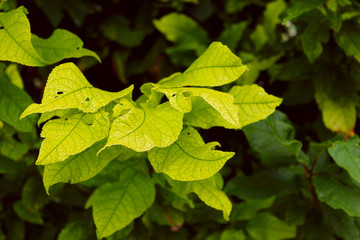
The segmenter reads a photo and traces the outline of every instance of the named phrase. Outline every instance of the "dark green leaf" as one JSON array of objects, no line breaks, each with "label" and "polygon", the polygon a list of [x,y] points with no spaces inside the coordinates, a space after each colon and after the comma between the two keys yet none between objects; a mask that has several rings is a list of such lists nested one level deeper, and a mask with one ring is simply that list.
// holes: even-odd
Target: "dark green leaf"
[{"label": "dark green leaf", "polygon": [[242,199],[261,199],[268,198],[274,195],[280,195],[286,192],[291,192],[295,190],[295,182],[294,175],[289,169],[283,168],[278,168],[265,171],[255,174],[251,176],[238,176],[229,181],[226,185],[224,190],[226,194],[236,196]]},{"label": "dark green leaf", "polygon": [[321,4],[322,4],[328,1],[329,0],[294,0],[294,2],[286,11],[286,16],[282,21],[283,24],[287,23],[286,22],[291,20],[301,15],[302,14],[315,8]]},{"label": "dark green leaf", "polygon": [[338,141],[334,143],[332,147],[328,149],[329,153],[331,156],[335,161],[338,166],[342,167],[348,171],[351,177],[352,176],[356,181],[360,182],[360,149],[359,142],[360,144],[359,137],[348,142],[342,142]]},{"label": "dark green leaf", "polygon": [[278,240],[294,238],[296,235],[296,226],[291,226],[277,218],[273,216],[269,213],[264,212],[259,214],[248,222],[246,226],[246,230],[253,239],[258,240],[265,240],[263,239],[272,240]]},{"label": "dark green leaf", "polygon": [[320,201],[324,202],[330,206],[335,209],[341,209],[345,211],[348,215],[353,216],[360,217],[360,189],[346,185],[338,181],[333,177],[327,174],[320,174],[314,177],[314,182],[317,195]]}]

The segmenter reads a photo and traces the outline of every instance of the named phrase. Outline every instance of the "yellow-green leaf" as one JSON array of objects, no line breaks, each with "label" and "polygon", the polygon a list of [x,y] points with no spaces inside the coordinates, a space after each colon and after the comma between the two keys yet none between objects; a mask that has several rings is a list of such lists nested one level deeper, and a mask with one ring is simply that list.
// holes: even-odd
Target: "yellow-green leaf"
[{"label": "yellow-green leaf", "polygon": [[[142,108],[131,106],[128,100],[124,99],[120,104],[116,106],[114,113],[121,114],[112,122],[108,140],[104,148],[114,145],[122,145],[139,152],[143,151],[147,151],[155,147],[166,147],[173,143],[178,137],[182,128],[183,123],[182,120],[184,115],[171,107],[169,103],[165,103],[155,108],[149,108],[145,106]],[[119,107],[122,103],[123,108]]]},{"label": "yellow-green leaf", "polygon": [[213,142],[205,144],[200,135],[194,128],[188,127],[182,131],[177,141],[168,147],[162,148],[154,148],[149,153],[149,160],[156,172],[161,172],[166,174],[175,180],[184,181],[192,181],[205,179],[211,177],[221,169],[228,159],[229,159],[235,154],[232,152],[224,152],[213,149],[220,144],[218,142]]},{"label": "yellow-green leaf", "polygon": [[265,119],[275,111],[276,107],[280,105],[282,99],[276,97],[268,94],[260,86],[254,85],[247,86],[234,86],[229,92],[234,98],[233,104],[238,108],[237,115],[238,121],[237,125],[230,121],[223,121],[227,118],[220,116],[220,111],[216,111],[213,107],[203,100],[194,98],[192,102],[193,110],[184,116],[184,122],[190,125],[207,129],[215,126],[219,126],[232,129],[235,128],[241,128],[249,124]]},{"label": "yellow-green leaf", "polygon": [[213,42],[203,54],[196,60],[190,66],[184,73],[180,74],[174,75],[159,82],[162,86],[167,87],[197,86],[220,86],[237,80],[247,69],[246,65],[243,65],[240,58],[233,54],[228,47],[219,42]]},{"label": "yellow-green leaf", "polygon": [[42,165],[64,161],[71,156],[81,152],[93,145],[95,143],[107,137],[110,124],[108,113],[101,112],[94,114],[77,114],[65,119],[57,119],[47,122],[43,127],[41,137],[45,138],[42,144],[36,164],[40,164]]},{"label": "yellow-green leaf", "polygon": [[100,61],[99,57],[93,52],[87,49],[83,48],[83,42],[75,35],[66,30],[58,29],[47,39],[43,39],[31,34],[29,21],[26,16],[27,11],[23,6],[0,15],[0,61],[10,61],[29,66],[44,66],[52,64],[66,58],[78,58],[84,56],[90,56],[94,57]]},{"label": "yellow-green leaf", "polygon": [[199,198],[207,205],[215,209],[219,210],[223,212],[224,219],[229,220],[229,216],[231,212],[232,206],[231,202],[224,192],[217,187],[215,176],[207,179],[196,181],[187,182],[175,181],[170,179],[169,181],[172,186],[178,191],[184,193],[189,193],[193,192],[198,195]]},{"label": "yellow-green leaf", "polygon": [[325,94],[321,92],[316,92],[315,96],[322,114],[323,121],[326,127],[332,131],[335,132],[352,135],[352,132],[355,126],[356,118],[356,109],[354,104],[350,102],[346,103],[342,103],[334,101]]},{"label": "yellow-green leaf", "polygon": [[192,87],[184,88],[175,88],[177,87],[170,88],[166,87],[162,87],[158,85],[154,85],[154,90],[161,92],[165,94],[169,100],[171,106],[178,110],[178,111],[186,113],[191,111],[192,105],[192,97],[199,97],[206,101],[210,106],[212,108],[220,114],[220,118],[223,118],[225,121],[234,126],[234,128],[240,128],[240,124],[238,115],[239,109],[234,103],[234,97],[230,94],[210,89],[204,88],[190,88]]},{"label": "yellow-green leaf", "polygon": [[43,179],[45,189],[49,194],[49,188],[56,183],[65,182],[65,183],[69,182],[73,184],[87,180],[91,178],[101,171],[110,161],[117,157],[120,160],[126,160],[135,152],[122,146],[115,146],[107,149],[97,156],[97,152],[103,147],[106,142],[105,138],[104,140],[100,141],[89,148],[78,154],[70,156],[67,160],[60,162],[45,165]]},{"label": "yellow-green leaf", "polygon": [[84,112],[93,113],[113,100],[129,95],[133,89],[133,85],[119,92],[109,92],[98,89],[92,86],[86,79],[77,66],[72,63],[65,63],[54,68],[50,74],[44,91],[44,95],[41,104],[32,104],[25,110],[21,116],[21,118],[33,113],[41,113],[48,112],[60,109],[65,109],[76,108]]}]

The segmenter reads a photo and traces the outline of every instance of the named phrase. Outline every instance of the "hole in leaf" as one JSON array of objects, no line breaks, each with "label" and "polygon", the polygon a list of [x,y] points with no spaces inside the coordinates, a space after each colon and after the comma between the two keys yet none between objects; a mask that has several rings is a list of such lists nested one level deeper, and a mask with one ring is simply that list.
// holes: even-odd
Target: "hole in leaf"
[{"label": "hole in leaf", "polygon": [[64,93],[65,92],[59,91],[58,90],[57,94],[60,95]]},{"label": "hole in leaf", "polygon": [[190,135],[189,131],[187,134],[188,135]]},{"label": "hole in leaf", "polygon": [[176,95],[177,94],[173,94],[172,97],[175,97]]},{"label": "hole in leaf", "polygon": [[76,50],[79,50],[80,48],[81,47],[77,47]]},{"label": "hole in leaf", "polygon": [[0,26],[0,30],[4,29],[4,26]]},{"label": "hole in leaf", "polygon": [[90,99],[88,96],[86,99],[87,102],[91,100]]},{"label": "hole in leaf", "polygon": [[191,92],[182,92],[182,95],[185,97],[190,97],[191,96]]}]

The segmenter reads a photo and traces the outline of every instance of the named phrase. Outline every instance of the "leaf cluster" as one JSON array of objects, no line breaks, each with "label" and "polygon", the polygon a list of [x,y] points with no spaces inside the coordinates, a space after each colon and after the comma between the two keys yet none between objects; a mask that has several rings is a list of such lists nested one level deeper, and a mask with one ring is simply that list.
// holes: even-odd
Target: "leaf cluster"
[{"label": "leaf cluster", "polygon": [[32,1],[2,0],[0,4],[0,229],[0,239],[169,239],[199,239],[216,240],[239,239],[271,240],[292,239],[359,239],[360,195],[360,143],[356,121],[359,115],[360,65],[360,4],[354,0],[270,0],[244,1],[230,0],[215,2],[204,0],[109,1],[105,3],[99,1],[37,0]]}]

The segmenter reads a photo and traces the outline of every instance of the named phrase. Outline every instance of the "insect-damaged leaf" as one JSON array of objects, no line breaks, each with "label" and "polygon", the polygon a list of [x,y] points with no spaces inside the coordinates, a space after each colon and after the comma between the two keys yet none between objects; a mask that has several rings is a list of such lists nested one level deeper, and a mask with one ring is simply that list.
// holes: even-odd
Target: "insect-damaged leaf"
[{"label": "insect-damaged leaf", "polygon": [[108,113],[102,112],[94,114],[77,114],[72,116],[67,119],[57,119],[47,122],[42,129],[41,137],[45,138],[42,144],[36,164],[46,165],[45,164],[60,162],[65,160],[72,155],[79,153],[93,145],[95,143],[105,138],[108,134],[110,123]]},{"label": "insect-damaged leaf", "polygon": [[21,118],[33,113],[41,113],[48,112],[60,109],[65,109],[76,108],[84,112],[93,113],[113,100],[129,95],[133,89],[133,85],[119,92],[109,92],[98,89],[92,86],[86,79],[79,69],[72,63],[66,63],[55,67],[50,74],[44,91],[44,95],[41,104],[32,104],[22,113]]}]

